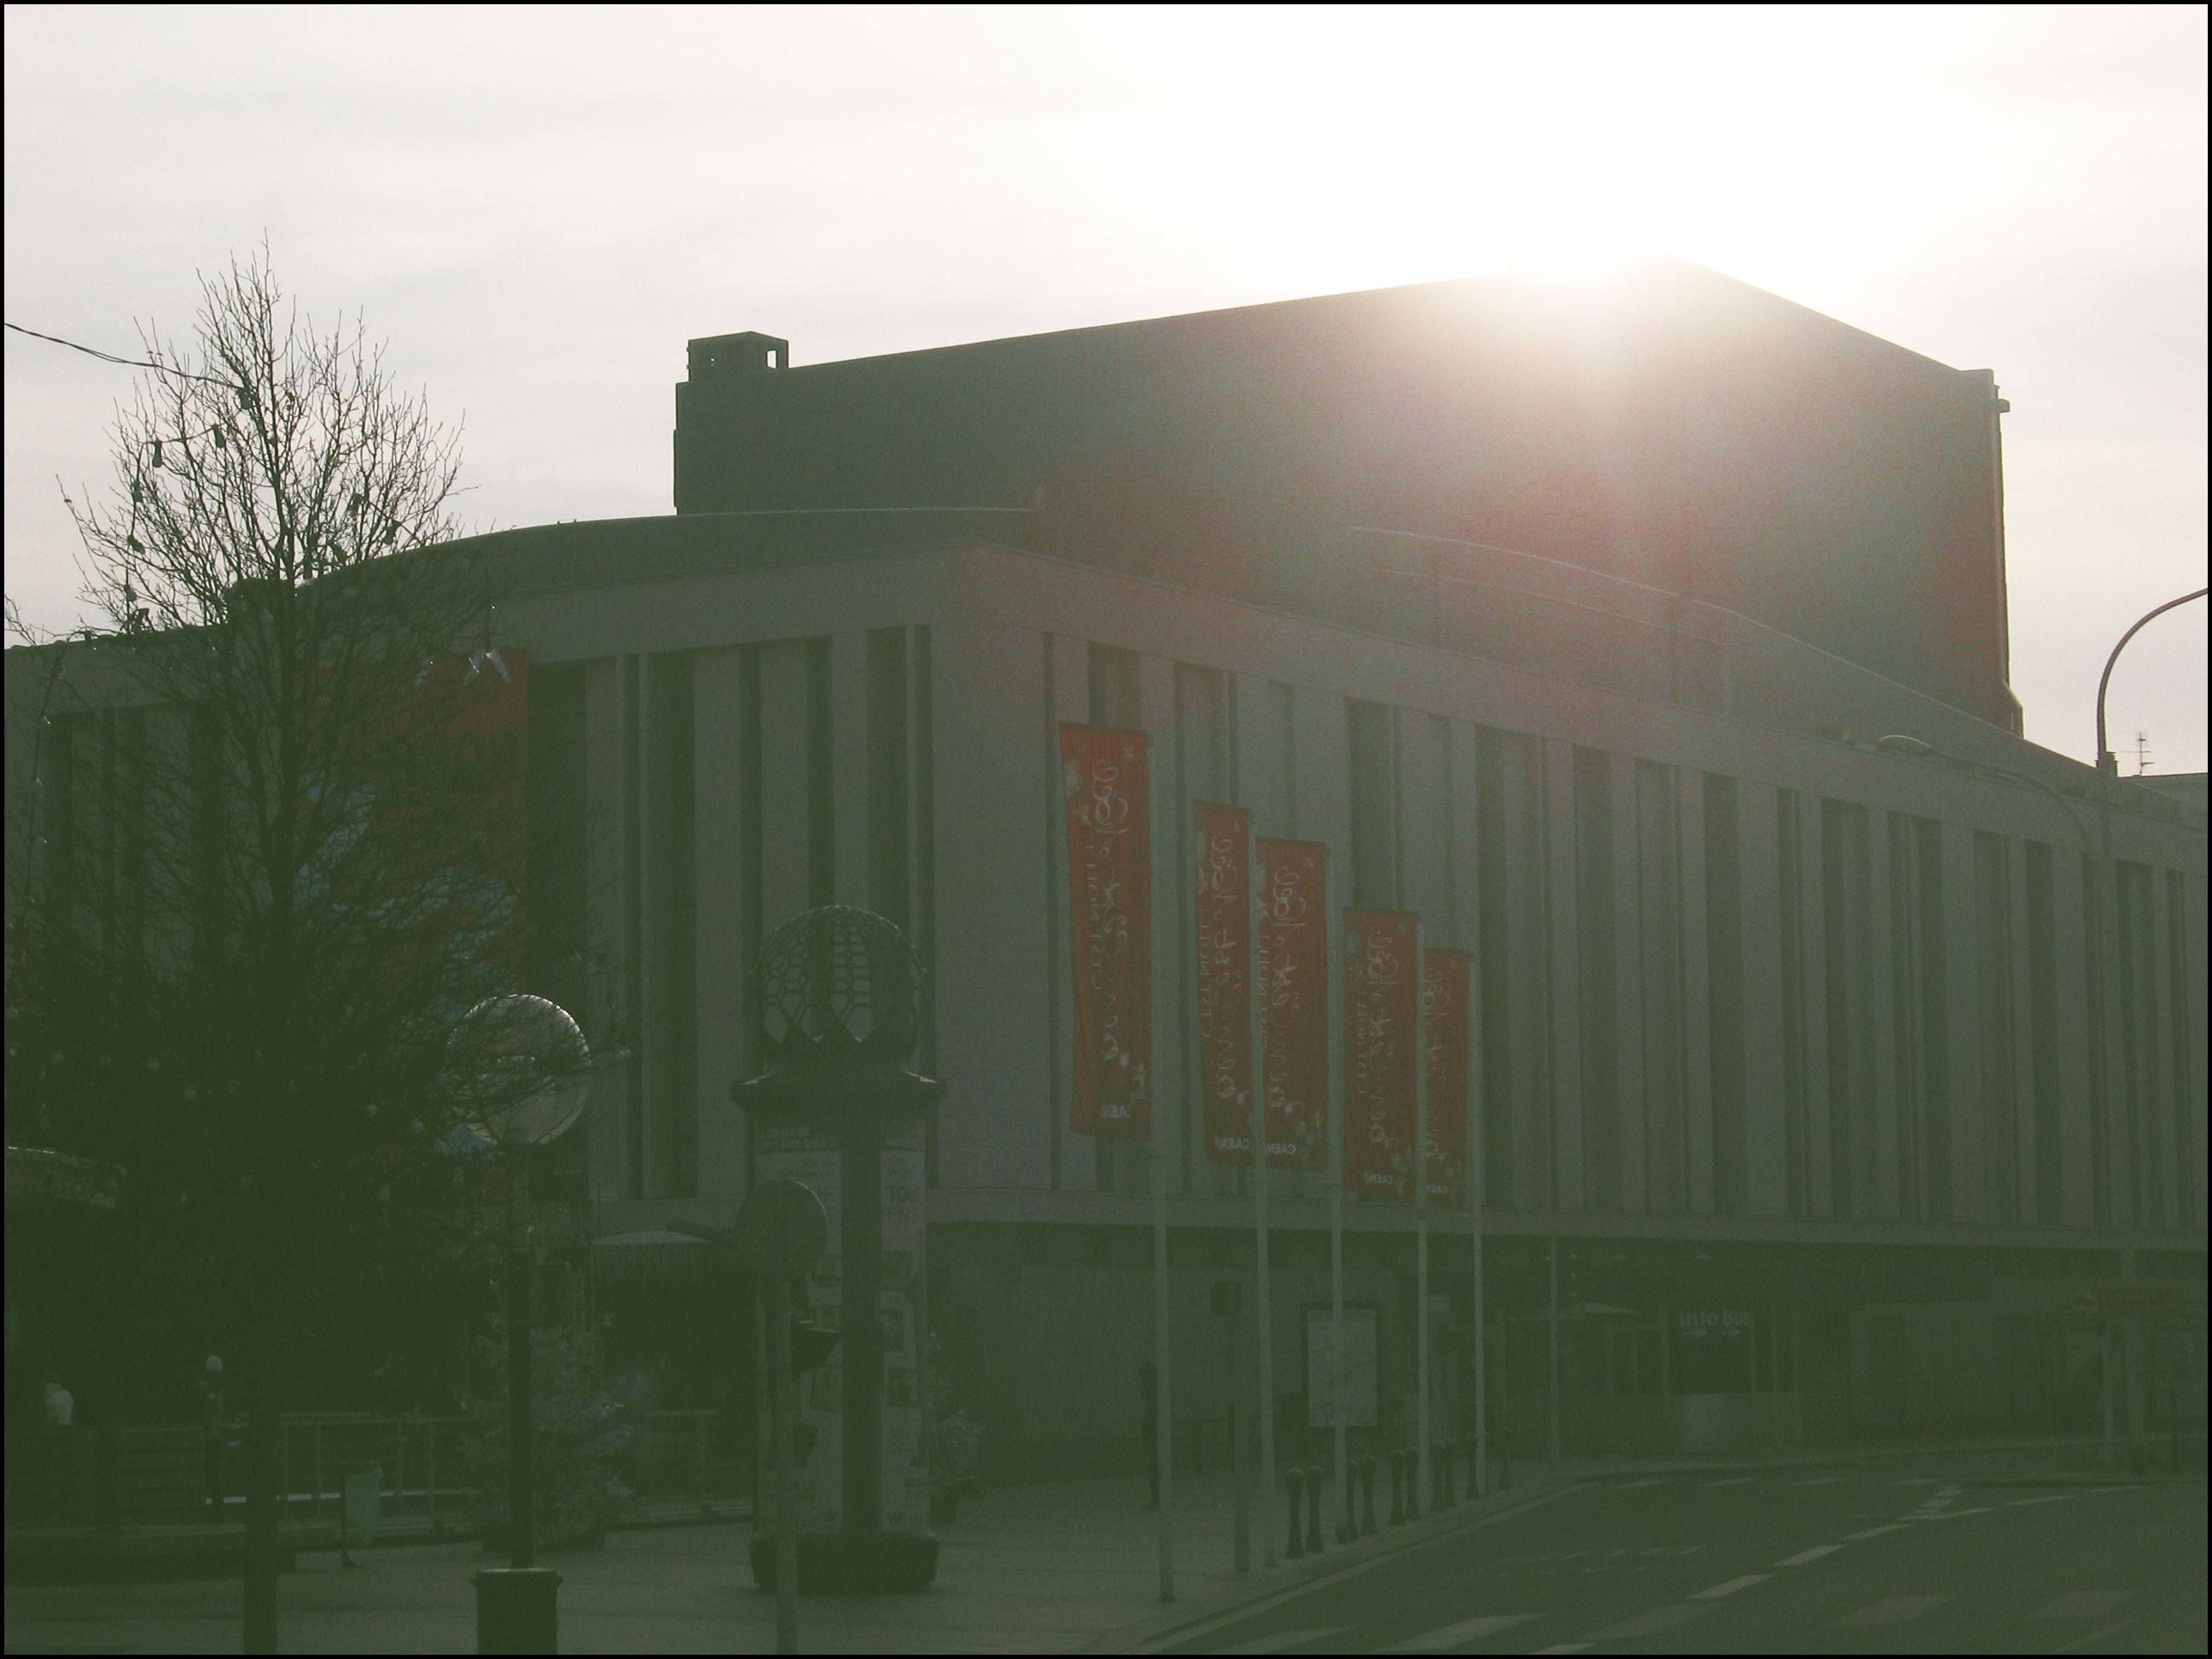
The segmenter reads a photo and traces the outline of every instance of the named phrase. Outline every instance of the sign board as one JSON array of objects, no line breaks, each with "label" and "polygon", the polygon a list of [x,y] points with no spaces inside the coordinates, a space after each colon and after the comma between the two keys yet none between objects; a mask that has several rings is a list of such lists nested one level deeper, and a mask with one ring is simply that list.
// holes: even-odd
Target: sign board
[{"label": "sign board", "polygon": [[1376,1308],[1370,1305],[1346,1307],[1340,1333],[1332,1309],[1310,1306],[1305,1310],[1308,1419],[1310,1427],[1334,1427],[1340,1416],[1347,1427],[1372,1428],[1380,1425]]}]

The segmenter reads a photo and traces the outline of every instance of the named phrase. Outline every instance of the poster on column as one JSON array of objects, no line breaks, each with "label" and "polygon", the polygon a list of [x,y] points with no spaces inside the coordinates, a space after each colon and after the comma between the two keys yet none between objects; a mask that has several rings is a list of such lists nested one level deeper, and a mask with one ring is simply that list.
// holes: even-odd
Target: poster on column
[{"label": "poster on column", "polygon": [[1261,1000],[1261,1038],[1269,1167],[1317,1170],[1327,1169],[1329,1158],[1329,1018],[1327,848],[1317,843],[1261,838],[1254,847],[1259,894],[1255,929]]},{"label": "poster on column", "polygon": [[912,1121],[888,1139],[881,1155],[882,1253],[879,1294],[884,1356],[881,1515],[884,1532],[922,1533],[928,1525],[929,1473],[923,1428],[921,1298],[925,1280],[925,1134],[920,1121]]},{"label": "poster on column", "polygon": [[[758,1180],[790,1179],[809,1187],[821,1200],[827,1216],[829,1249],[805,1281],[805,1304],[793,1310],[819,1328],[842,1329],[842,1182],[838,1151],[830,1141],[800,1125],[772,1122],[757,1131],[756,1161]],[[839,1532],[843,1515],[841,1343],[828,1364],[799,1377],[795,1427],[795,1511],[799,1532],[811,1534]],[[762,1469],[774,1468],[773,1391],[764,1386],[756,1391],[760,1402],[757,1444],[763,1449]],[[764,1516],[772,1518],[777,1486],[773,1479],[759,1483]]]},{"label": "poster on column", "polygon": [[1074,1024],[1072,1127],[1075,1133],[1128,1138],[1150,1137],[1152,1015],[1149,801],[1146,734],[1063,725],[1060,727],[1071,908]]},{"label": "poster on column", "polygon": [[1419,921],[1411,912],[1346,909],[1345,915],[1346,1057],[1345,1188],[1364,1196],[1405,1200],[1413,1198],[1419,1005]]},{"label": "poster on column", "polygon": [[1194,806],[1197,865],[1194,908],[1199,1054],[1206,1153],[1216,1164],[1244,1164],[1251,1161],[1251,866],[1249,813],[1235,807],[1199,801]]},{"label": "poster on column", "polygon": [[1431,1206],[1455,1206],[1465,1197],[1471,1058],[1471,1011],[1472,959],[1468,952],[1456,950],[1431,950],[1423,951],[1422,1019],[1425,1053],[1426,1200]]}]

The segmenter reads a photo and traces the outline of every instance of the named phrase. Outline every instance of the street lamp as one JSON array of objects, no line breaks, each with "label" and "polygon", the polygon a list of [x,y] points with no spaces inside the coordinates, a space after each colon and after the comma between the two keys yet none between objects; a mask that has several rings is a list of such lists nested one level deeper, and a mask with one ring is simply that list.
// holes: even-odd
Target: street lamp
[{"label": "street lamp", "polygon": [[527,1156],[532,1147],[550,1143],[569,1128],[581,1112],[589,1090],[589,1048],[580,1030],[567,1012],[543,998],[514,994],[481,1002],[461,1019],[453,1036],[456,1071],[473,1132],[501,1150],[506,1164],[508,1215],[505,1279],[508,1352],[508,1534],[511,1567],[477,1573],[479,1652],[551,1654],[557,1650],[556,1607],[559,1574],[535,1567],[530,1224]]},{"label": "street lamp", "polygon": [[2108,746],[2106,707],[2109,681],[2118,656],[2130,641],[2147,623],[2170,610],[2207,595],[2208,588],[2200,588],[2163,603],[2147,612],[2124,632],[2108,656],[2099,681],[2095,708],[2096,768],[2101,777],[2117,777],[2117,761]]}]

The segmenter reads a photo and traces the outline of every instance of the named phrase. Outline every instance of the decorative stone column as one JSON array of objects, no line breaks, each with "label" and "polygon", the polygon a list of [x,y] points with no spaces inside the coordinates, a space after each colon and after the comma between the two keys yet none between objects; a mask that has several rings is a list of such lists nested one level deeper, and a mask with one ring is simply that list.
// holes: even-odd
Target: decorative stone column
[{"label": "decorative stone column", "polygon": [[[805,1281],[804,1311],[813,1325],[840,1333],[828,1363],[800,1378],[797,1463],[799,1585],[806,1590],[908,1590],[928,1586],[936,1572],[939,1542],[928,1530],[928,1426],[924,1419],[925,1270],[925,1152],[928,1123],[945,1088],[909,1068],[921,1030],[921,969],[904,935],[886,919],[847,906],[809,911],[776,931],[763,947],[759,967],[765,1073],[732,1089],[751,1121],[755,1180],[790,1179],[813,1189],[828,1212],[829,1249]],[[773,1533],[758,1529],[751,1550],[756,1582],[774,1582]]]}]

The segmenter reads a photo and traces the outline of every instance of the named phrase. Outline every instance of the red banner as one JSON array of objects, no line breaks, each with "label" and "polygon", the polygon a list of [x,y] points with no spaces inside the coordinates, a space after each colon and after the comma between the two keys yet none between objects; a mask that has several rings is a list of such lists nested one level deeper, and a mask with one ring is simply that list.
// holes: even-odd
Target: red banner
[{"label": "red banner", "polygon": [[1254,843],[1261,889],[1257,933],[1262,1006],[1261,1034],[1269,1167],[1324,1170],[1328,1165],[1329,1034],[1328,1024],[1328,854],[1326,848],[1316,843],[1263,839]]},{"label": "red banner", "polygon": [[1425,1104],[1427,1127],[1425,1182],[1426,1201],[1434,1206],[1456,1206],[1465,1194],[1471,1054],[1471,1010],[1472,960],[1468,951],[1434,949],[1423,953],[1422,1014],[1426,1060]]},{"label": "red banner", "polygon": [[1346,1056],[1344,1184],[1347,1191],[1374,1197],[1408,1200],[1413,1196],[1419,1006],[1419,923],[1412,913],[1348,909],[1345,912]]},{"label": "red banner", "polygon": [[1146,734],[1062,725],[1060,729],[1066,811],[1073,957],[1074,1032],[1072,1128],[1078,1133],[1148,1139],[1152,1115],[1150,1082],[1152,1009],[1149,811]]},{"label": "red banner", "polygon": [[1197,858],[1195,904],[1199,1068],[1206,1158],[1218,1164],[1249,1164],[1252,1133],[1250,1082],[1251,1039],[1251,866],[1249,812],[1235,807],[1196,801],[1194,811]]}]

